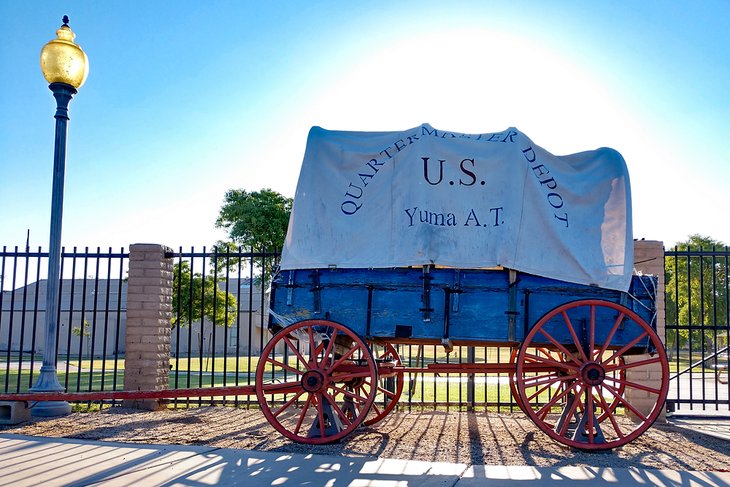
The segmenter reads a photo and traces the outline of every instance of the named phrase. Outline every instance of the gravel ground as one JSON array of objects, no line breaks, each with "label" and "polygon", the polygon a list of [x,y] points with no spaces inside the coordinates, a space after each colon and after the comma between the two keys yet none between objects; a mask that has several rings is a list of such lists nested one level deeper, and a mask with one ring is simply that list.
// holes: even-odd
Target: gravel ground
[{"label": "gravel ground", "polygon": [[214,407],[146,412],[116,407],[93,413],[75,413],[65,417],[50,419],[35,419],[15,426],[0,426],[1,432],[40,436],[75,438],[136,443],[195,445],[292,453],[376,457],[486,465],[576,466],[666,468],[675,470],[724,471],[730,470],[730,441],[715,438],[664,423],[655,425],[636,440],[610,452],[592,453],[571,450],[550,439],[521,413],[508,414],[431,411],[393,412],[377,425],[362,428],[337,444],[314,446],[292,443],[273,429],[259,410]]}]

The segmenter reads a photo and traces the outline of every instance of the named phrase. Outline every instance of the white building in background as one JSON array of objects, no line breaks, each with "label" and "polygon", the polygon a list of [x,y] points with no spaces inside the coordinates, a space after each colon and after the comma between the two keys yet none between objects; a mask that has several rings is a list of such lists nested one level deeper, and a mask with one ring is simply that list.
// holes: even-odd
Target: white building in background
[{"label": "white building in background", "polygon": [[[110,280],[104,279],[62,279],[60,291],[60,315],[58,323],[58,354],[90,356],[92,349],[95,356],[101,356],[106,351],[107,356],[124,352],[124,333],[126,322],[126,282],[115,279]],[[0,319],[0,349],[5,351],[29,353],[33,351],[41,354],[44,348],[45,312],[47,280],[41,280],[10,291],[2,291]]]},{"label": "white building in background", "polygon": [[[113,279],[64,279],[61,283],[61,297],[58,333],[58,356],[79,356],[88,357],[93,353],[96,358],[105,355],[108,359],[117,354],[123,355],[125,351],[127,284],[125,280]],[[229,355],[257,355],[267,339],[265,315],[262,319],[261,309],[267,309],[268,301],[262,302],[260,286],[251,287],[249,279],[234,279],[228,281],[227,291],[237,299],[238,315],[230,327],[215,326],[206,319],[203,325],[198,322],[172,330],[172,356],[222,355],[224,351]],[[46,279],[9,291],[2,291],[0,298],[0,352],[17,352],[42,354],[44,346]],[[226,291],[226,282],[219,282],[219,288]]]},{"label": "white building in background", "polygon": [[268,296],[264,295],[262,300],[261,288],[257,284],[252,285],[249,279],[230,278],[226,289],[226,281],[220,281],[218,285],[219,289],[226,291],[236,299],[238,307],[238,316],[228,328],[221,325],[214,326],[210,320],[206,319],[202,326],[199,321],[189,326],[175,327],[171,331],[172,350],[171,357],[185,357],[189,354],[194,357],[201,355],[201,349],[203,356],[218,355],[222,355],[224,351],[228,355],[249,355],[258,356],[269,338],[266,331],[267,323],[267,314],[260,311],[268,309]]}]

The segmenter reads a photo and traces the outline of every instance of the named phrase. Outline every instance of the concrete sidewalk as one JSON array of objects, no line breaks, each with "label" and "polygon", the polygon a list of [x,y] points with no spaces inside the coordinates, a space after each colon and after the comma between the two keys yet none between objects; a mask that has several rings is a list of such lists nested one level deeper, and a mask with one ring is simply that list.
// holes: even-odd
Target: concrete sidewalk
[{"label": "concrete sidewalk", "polygon": [[675,413],[667,418],[668,423],[678,427],[701,433],[706,435],[725,440],[730,441],[730,419],[727,411],[719,411],[713,415],[703,411],[698,414],[690,414],[686,413],[680,414]]},{"label": "concrete sidewalk", "polygon": [[556,468],[517,466],[483,466],[361,457],[334,457],[225,449],[199,446],[129,444],[0,434],[0,486],[88,486],[93,485],[116,486],[171,486],[175,485],[218,486],[246,485],[251,486],[406,487],[455,486],[462,487],[487,486],[555,486],[636,485],[725,487],[730,485],[730,472],[680,472],[668,470],[562,467]]}]

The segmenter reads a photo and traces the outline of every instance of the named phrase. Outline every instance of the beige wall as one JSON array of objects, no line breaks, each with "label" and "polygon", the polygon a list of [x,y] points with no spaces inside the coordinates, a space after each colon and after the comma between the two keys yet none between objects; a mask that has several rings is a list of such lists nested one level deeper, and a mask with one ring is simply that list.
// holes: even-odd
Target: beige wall
[{"label": "beige wall", "polygon": [[[83,280],[77,279],[73,284],[73,301],[71,297],[72,279],[63,280],[61,288],[61,312],[58,331],[59,341],[58,352],[60,356],[78,356],[80,347],[82,357],[89,357],[91,350],[91,340],[93,335],[93,352],[98,358],[106,350],[107,356],[117,353],[124,355],[127,314],[127,282],[121,282],[121,312],[117,311],[119,296],[119,280],[100,280],[96,290],[88,285],[84,293]],[[0,322],[0,350],[16,352],[23,351],[29,354],[33,349],[36,354],[42,354],[44,343],[46,280],[9,292],[4,292],[2,306],[3,310]],[[220,326],[216,327],[215,354],[223,354],[226,349],[222,334],[227,333],[228,353],[237,349],[233,339],[237,333],[240,353],[245,354],[250,352],[255,355],[259,353],[261,340],[260,289],[253,289],[253,307],[249,312],[248,288],[238,293],[240,331],[235,322],[226,330]],[[192,324],[191,354],[200,354],[200,322]],[[212,324],[206,320],[203,332],[204,353],[210,352],[212,344]],[[180,331],[180,353],[187,354],[189,326],[183,326]],[[81,329],[84,319],[88,324],[83,337],[68,329]],[[177,332],[173,328],[172,345],[177,347]],[[107,288],[109,288],[109,310],[105,311]],[[251,340],[249,345],[248,323],[252,323]],[[94,295],[99,296],[94,313]],[[219,283],[220,289],[225,289],[225,283]],[[16,311],[10,312],[12,302]],[[237,280],[232,278],[233,285],[237,285]],[[8,333],[12,321],[12,334]],[[83,302],[86,310],[80,311]],[[37,289],[39,293],[37,301],[35,295]],[[25,311],[21,310],[25,299]],[[73,304],[74,312],[68,311]],[[39,309],[34,309],[36,301]],[[265,333],[264,344],[268,339]]]},{"label": "beige wall", "polygon": [[[81,348],[83,356],[88,356],[91,350],[91,340],[93,335],[94,355],[101,355],[106,348],[107,355],[124,352],[124,336],[126,324],[126,282],[121,282],[117,279],[93,281],[88,282],[85,289],[83,280],[63,279],[61,287],[61,310],[58,325],[58,355],[78,355],[81,341]],[[46,288],[48,281],[42,280],[11,292],[4,292],[2,303],[2,318],[0,322],[0,349],[5,350],[29,352],[33,350],[38,354],[42,354],[44,345]],[[84,328],[83,335],[72,332]],[[107,293],[110,310],[106,311]],[[116,337],[117,323],[119,323],[119,333]],[[118,305],[121,290],[121,306]],[[8,333],[12,323],[12,334]],[[84,319],[88,325],[83,327]],[[116,310],[121,307],[121,313]],[[15,311],[10,312],[12,306]],[[22,309],[25,302],[25,311]]]}]

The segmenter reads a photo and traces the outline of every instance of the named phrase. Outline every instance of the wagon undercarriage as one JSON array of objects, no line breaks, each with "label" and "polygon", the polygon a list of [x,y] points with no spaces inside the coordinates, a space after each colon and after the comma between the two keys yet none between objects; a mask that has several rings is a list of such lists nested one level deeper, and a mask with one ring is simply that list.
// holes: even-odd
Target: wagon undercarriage
[{"label": "wagon undercarriage", "polygon": [[[397,405],[408,377],[415,374],[506,374],[515,403],[544,432],[557,441],[570,447],[587,450],[611,449],[630,442],[650,427],[662,412],[668,389],[668,363],[660,337],[640,314],[616,302],[603,299],[580,299],[560,304],[543,314],[517,342],[503,342],[513,349],[509,361],[500,363],[432,363],[415,367],[402,364],[397,345],[441,343],[439,336],[397,337],[382,331],[381,336],[358,333],[352,327],[330,319],[307,318],[279,329],[265,347],[257,366],[254,386],[154,391],[120,391],[89,393],[37,393],[0,396],[0,400],[46,400],[87,401],[105,399],[126,399],[255,395],[268,422],[283,435],[296,442],[312,444],[335,442],[353,433],[362,425],[371,426],[386,417]],[[462,337],[454,340],[453,345],[473,345],[493,342],[488,329],[483,340]],[[356,327],[366,330],[369,326],[355,322]],[[522,307],[520,313],[530,314]]]},{"label": "wagon undercarriage", "polygon": [[[616,448],[632,440],[648,428],[659,417],[667,392],[667,361],[659,338],[651,327],[632,311],[610,302],[595,300],[583,300],[566,304],[545,315],[533,328],[521,344],[514,347],[510,362],[499,364],[430,364],[425,367],[406,367],[402,365],[393,342],[379,344],[363,339],[346,326],[327,320],[305,320],[287,327],[277,333],[264,350],[257,371],[257,396],[267,419],[279,432],[294,441],[315,444],[336,441],[353,432],[358,426],[376,424],[395,407],[403,391],[405,374],[428,373],[508,373],[513,396],[520,408],[546,433],[556,440],[571,447],[588,450]],[[595,315],[597,310],[609,309],[616,312],[616,318],[602,340],[597,338]],[[569,312],[576,308],[585,308],[594,319],[580,325],[572,323]],[[653,369],[662,375],[659,388],[644,385],[643,381]],[[617,346],[613,339],[618,330],[635,338]],[[563,343],[554,336],[571,336],[572,342]]]}]

